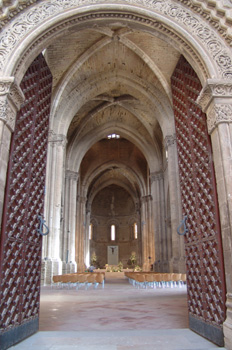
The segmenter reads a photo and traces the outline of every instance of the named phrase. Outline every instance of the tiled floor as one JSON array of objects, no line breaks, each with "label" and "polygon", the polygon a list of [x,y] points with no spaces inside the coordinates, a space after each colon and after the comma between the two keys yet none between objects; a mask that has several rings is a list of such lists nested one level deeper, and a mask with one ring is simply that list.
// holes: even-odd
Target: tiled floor
[{"label": "tiled floor", "polygon": [[188,321],[186,288],[162,289],[136,289],[130,285],[126,279],[107,279],[104,290],[100,286],[96,290],[92,287],[87,290],[81,289],[77,291],[73,289],[69,290],[52,289],[48,287],[43,287],[41,294],[40,332],[10,349],[18,350],[75,350],[127,350],[131,349],[138,350],[150,349],[159,350],[209,350],[219,348],[188,329]]}]

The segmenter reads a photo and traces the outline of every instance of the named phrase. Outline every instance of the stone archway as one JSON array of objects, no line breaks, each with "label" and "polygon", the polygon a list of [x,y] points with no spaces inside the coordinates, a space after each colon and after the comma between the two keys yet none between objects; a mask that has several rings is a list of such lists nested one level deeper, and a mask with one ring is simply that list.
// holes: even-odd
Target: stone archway
[{"label": "stone archway", "polygon": [[[96,21],[100,24],[96,30],[105,32],[107,38],[106,43],[116,39],[116,32],[104,30],[108,24],[113,22],[120,23],[121,27],[129,26],[133,30],[137,29],[155,36],[176,47],[179,53],[183,53],[197,73],[204,87],[200,101],[203,110],[207,112],[212,141],[219,198],[219,202],[228,295],[227,294],[228,306],[231,299],[231,253],[229,248],[231,243],[231,220],[229,215],[231,207],[231,182],[228,169],[231,149],[230,138],[231,106],[230,87],[231,71],[230,34],[226,24],[227,10],[231,8],[229,1],[226,8],[221,1],[214,9],[221,8],[221,14],[224,20],[218,21],[216,11],[209,9],[207,0],[204,6],[196,1],[184,6],[182,1],[129,1],[108,3],[67,0],[65,1],[40,1],[21,10],[20,6],[9,23],[5,20],[0,43],[2,62],[1,70],[2,74],[1,87],[1,128],[3,132],[1,138],[1,154],[8,154],[10,135],[14,128],[14,114],[18,104],[17,99],[18,93],[12,81],[19,82],[33,58],[43,49],[49,45],[67,29],[85,30],[86,26],[91,26]],[[76,72],[77,67],[73,65],[67,73],[56,93],[60,98],[53,101],[53,118],[51,124],[51,143],[54,147],[50,157],[60,154],[58,158],[63,159],[67,133],[77,107],[84,104],[85,90],[89,89],[90,80],[82,86],[83,97],[76,98],[75,85],[70,76]],[[155,114],[162,132],[155,136],[162,135],[169,154],[168,173],[172,219],[173,250],[178,257],[178,242],[173,233],[181,214],[175,211],[175,199],[179,197],[173,172],[176,167],[174,130],[168,128],[168,122],[172,120],[172,114],[168,84],[161,72],[157,70],[156,81],[159,81],[161,91],[165,93],[165,107],[150,86],[144,85],[148,93],[146,102],[153,100],[149,96],[154,97],[162,112]],[[153,203],[156,213],[161,210],[162,194],[158,191],[164,185],[165,177],[160,168],[153,168],[150,175],[151,189],[143,203],[149,211],[149,194],[159,195],[160,202]],[[153,73],[157,67],[135,43],[123,37],[123,33],[117,33],[126,48],[133,48],[133,52],[144,61]],[[56,224],[61,219],[60,208],[55,212],[56,207],[61,205],[60,193],[56,193],[58,202],[53,202],[52,209],[54,213]],[[4,155],[1,160],[2,177],[1,182],[1,188],[5,186],[7,159]],[[71,188],[75,188],[78,177],[78,169],[66,169],[72,172],[69,181]],[[226,342],[231,343],[227,330],[231,329],[231,312],[229,308],[225,325]],[[54,227],[53,239],[56,252],[59,245],[55,232],[59,232],[59,227]],[[51,188],[63,187],[61,180],[53,183]],[[216,29],[208,15],[207,11],[215,16]],[[62,180],[62,162],[61,160],[58,169]],[[64,104],[67,98],[66,90],[70,95],[70,100]],[[86,57],[82,57],[77,66],[83,63]],[[97,52],[104,42],[102,42],[95,48]],[[2,204],[4,195],[2,190],[1,199]],[[92,95],[96,97],[95,90]],[[82,206],[86,205],[80,200]]]}]

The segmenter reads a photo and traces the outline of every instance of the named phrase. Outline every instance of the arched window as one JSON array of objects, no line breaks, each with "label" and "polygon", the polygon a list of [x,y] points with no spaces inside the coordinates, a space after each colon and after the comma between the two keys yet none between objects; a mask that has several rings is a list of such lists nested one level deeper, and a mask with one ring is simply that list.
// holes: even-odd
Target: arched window
[{"label": "arched window", "polygon": [[115,241],[116,237],[116,234],[115,225],[111,225],[111,241]]},{"label": "arched window", "polygon": [[138,237],[138,230],[137,223],[134,223],[133,228],[134,233],[133,231],[134,234],[134,239],[137,239]]},{"label": "arched window", "polygon": [[89,227],[89,240],[92,240],[93,236],[93,224],[90,224]]}]

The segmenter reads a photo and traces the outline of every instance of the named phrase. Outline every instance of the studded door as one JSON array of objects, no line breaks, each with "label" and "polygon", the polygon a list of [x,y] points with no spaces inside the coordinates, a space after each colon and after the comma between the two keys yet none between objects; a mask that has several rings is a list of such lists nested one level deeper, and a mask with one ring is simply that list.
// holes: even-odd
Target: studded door
[{"label": "studded door", "polygon": [[31,65],[22,80],[21,87],[26,100],[17,115],[15,130],[12,138],[6,191],[2,226],[0,260],[1,275],[0,298],[0,313],[1,317],[0,326],[1,344],[5,348],[37,330],[38,324],[40,289],[40,277],[42,236],[37,231],[39,224],[38,215],[43,213],[45,184],[46,158],[52,82],[52,77],[49,69],[42,54],[40,54]]},{"label": "studded door", "polygon": [[195,72],[186,60],[182,56],[172,76],[173,105],[175,118],[181,189],[183,216],[187,215],[187,225],[188,231],[185,237],[185,245],[187,269],[188,293],[188,303],[190,318],[190,327],[218,344],[223,344],[222,327],[225,317],[225,288],[223,258],[215,178],[210,139],[207,130],[206,116],[196,104],[196,100],[202,88],[201,84]]}]

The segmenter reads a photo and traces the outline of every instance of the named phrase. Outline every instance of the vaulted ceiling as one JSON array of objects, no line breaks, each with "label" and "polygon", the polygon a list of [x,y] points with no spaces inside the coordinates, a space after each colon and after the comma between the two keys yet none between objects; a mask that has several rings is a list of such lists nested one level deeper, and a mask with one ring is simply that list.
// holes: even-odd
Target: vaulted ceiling
[{"label": "vaulted ceiling", "polygon": [[[66,167],[74,166],[74,171],[80,171],[82,183],[86,185],[85,191],[92,199],[101,187],[114,183],[120,184],[136,197],[147,194],[149,190],[149,172],[163,170],[163,143],[164,119],[170,118],[172,108],[170,80],[173,71],[181,54],[171,44],[162,40],[159,36],[130,27],[117,22],[110,22],[106,24],[95,24],[77,31],[66,31],[64,35],[47,48],[45,56],[53,75],[53,106],[57,106],[54,114],[61,113],[69,120],[67,128],[68,152],[67,156],[68,162]],[[107,136],[113,133],[120,135],[120,139],[108,140]],[[170,130],[173,130],[173,122],[170,122]],[[81,164],[79,169],[72,164]]]}]

